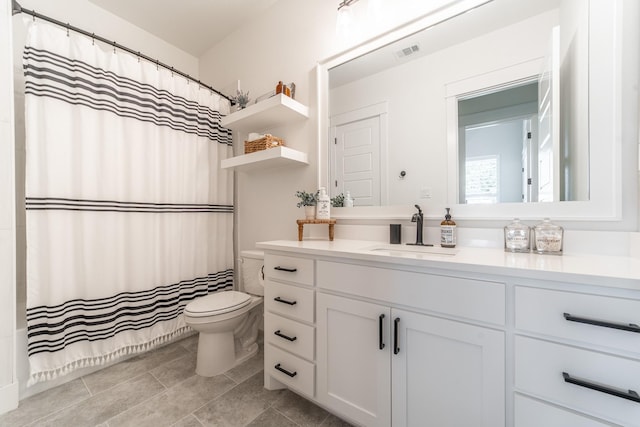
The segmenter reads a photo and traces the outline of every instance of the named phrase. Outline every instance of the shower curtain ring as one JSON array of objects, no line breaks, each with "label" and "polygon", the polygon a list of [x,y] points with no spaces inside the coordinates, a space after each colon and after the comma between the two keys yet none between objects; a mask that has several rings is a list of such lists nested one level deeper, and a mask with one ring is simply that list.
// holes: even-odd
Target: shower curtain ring
[{"label": "shower curtain ring", "polygon": [[92,45],[95,45],[95,33],[92,33]]},{"label": "shower curtain ring", "polygon": [[69,34],[70,28],[69,23],[67,23],[66,26],[66,34],[68,38],[70,34],[70,32]]},{"label": "shower curtain ring", "polygon": [[137,53],[137,59],[138,63],[140,62],[140,58],[141,54],[139,50]]},{"label": "shower curtain ring", "polygon": [[116,45],[117,45],[116,41],[113,41],[113,53],[116,54]]}]

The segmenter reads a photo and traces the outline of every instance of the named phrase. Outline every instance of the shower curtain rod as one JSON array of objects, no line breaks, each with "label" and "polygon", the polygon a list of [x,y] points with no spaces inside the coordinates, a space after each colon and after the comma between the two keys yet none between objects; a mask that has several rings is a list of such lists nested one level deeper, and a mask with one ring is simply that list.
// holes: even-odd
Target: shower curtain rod
[{"label": "shower curtain rod", "polygon": [[44,20],[65,28],[92,38],[121,50],[132,54],[147,61],[169,70],[172,72],[184,77],[189,80],[195,82],[201,86],[214,92],[226,99],[230,101],[231,105],[235,105],[235,101],[230,97],[224,94],[212,87],[170,66],[137,51],[131,49],[114,41],[111,41],[107,39],[66,23],[62,22],[50,17],[38,13],[33,10],[29,10],[22,7],[16,0],[12,0],[12,16],[20,13],[24,13],[33,17]]}]

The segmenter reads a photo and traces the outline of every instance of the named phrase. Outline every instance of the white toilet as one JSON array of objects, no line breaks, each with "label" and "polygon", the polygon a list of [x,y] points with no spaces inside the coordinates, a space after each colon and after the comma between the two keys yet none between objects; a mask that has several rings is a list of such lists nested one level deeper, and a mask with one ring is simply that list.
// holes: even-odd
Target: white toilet
[{"label": "white toilet", "polygon": [[186,324],[199,332],[196,373],[202,376],[209,377],[217,375],[226,371],[256,354],[258,350],[257,338],[259,325],[262,315],[261,306],[264,294],[263,271],[262,271],[264,256],[263,251],[241,251],[241,274],[240,279],[242,291],[226,291],[214,293],[194,299],[184,308],[184,316]]}]

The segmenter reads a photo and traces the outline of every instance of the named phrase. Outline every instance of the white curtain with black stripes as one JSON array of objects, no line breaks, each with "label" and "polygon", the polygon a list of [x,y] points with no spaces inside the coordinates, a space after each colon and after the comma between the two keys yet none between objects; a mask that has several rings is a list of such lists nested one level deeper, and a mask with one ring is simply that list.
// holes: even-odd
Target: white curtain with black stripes
[{"label": "white curtain with black stripes", "polygon": [[220,118],[229,112],[228,100],[151,63],[104,45],[46,22],[29,22],[28,41],[24,52],[26,139],[27,275],[27,325],[31,383],[51,379],[81,367],[106,363],[121,355],[145,351],[187,331],[182,314],[184,306],[193,298],[233,286],[233,214],[232,173],[219,169],[220,161],[232,155],[231,131],[220,127]]}]

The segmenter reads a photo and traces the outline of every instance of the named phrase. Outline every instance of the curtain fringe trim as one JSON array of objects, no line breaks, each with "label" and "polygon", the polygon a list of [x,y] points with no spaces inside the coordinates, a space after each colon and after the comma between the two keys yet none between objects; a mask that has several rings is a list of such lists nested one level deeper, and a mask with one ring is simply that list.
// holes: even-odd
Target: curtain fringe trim
[{"label": "curtain fringe trim", "polygon": [[189,331],[194,331],[188,326],[183,326],[176,330],[145,343],[130,345],[116,350],[107,354],[76,360],[68,363],[63,366],[50,370],[33,373],[31,373],[26,387],[29,387],[39,382],[50,381],[66,375],[78,369],[96,366],[104,365],[124,356],[148,351],[162,344],[164,344]]}]

